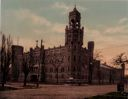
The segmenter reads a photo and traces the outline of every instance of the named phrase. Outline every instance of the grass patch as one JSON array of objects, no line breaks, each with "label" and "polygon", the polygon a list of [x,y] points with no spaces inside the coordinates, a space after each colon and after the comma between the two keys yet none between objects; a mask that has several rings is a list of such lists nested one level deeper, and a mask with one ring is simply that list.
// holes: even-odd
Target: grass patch
[{"label": "grass patch", "polygon": [[17,90],[17,88],[5,86],[3,89],[0,85],[0,91],[6,91],[13,90]]},{"label": "grass patch", "polygon": [[110,92],[112,93],[108,93],[104,95],[99,95],[88,98],[84,98],[87,99],[128,99],[128,93],[124,92]]}]

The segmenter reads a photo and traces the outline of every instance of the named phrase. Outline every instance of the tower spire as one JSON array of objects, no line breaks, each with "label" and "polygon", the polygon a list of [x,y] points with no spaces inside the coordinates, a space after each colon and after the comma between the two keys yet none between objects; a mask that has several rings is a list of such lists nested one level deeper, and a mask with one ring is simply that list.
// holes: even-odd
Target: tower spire
[{"label": "tower spire", "polygon": [[75,3],[74,8],[76,8],[76,4]]},{"label": "tower spire", "polygon": [[76,3],[74,6],[74,11],[76,11]]},{"label": "tower spire", "polygon": [[74,4],[75,2],[74,7],[76,10],[76,0],[74,0]]}]

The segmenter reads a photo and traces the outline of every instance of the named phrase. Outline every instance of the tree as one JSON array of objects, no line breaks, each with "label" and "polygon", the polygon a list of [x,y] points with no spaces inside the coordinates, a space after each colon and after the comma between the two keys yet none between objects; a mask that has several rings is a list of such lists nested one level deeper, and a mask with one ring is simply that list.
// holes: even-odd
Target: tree
[{"label": "tree", "polygon": [[58,75],[59,71],[58,70],[60,66],[63,62],[63,57],[64,59],[63,54],[62,56],[60,52],[59,54],[54,53],[51,57],[50,63],[55,67],[56,76],[57,82],[56,80],[57,85],[59,81],[58,82],[59,78],[58,80]]},{"label": "tree", "polygon": [[29,68],[28,59],[27,54],[25,57],[24,55],[23,62],[23,67],[24,79],[24,85],[23,85],[25,88],[27,81],[27,77],[29,73],[30,69]]},{"label": "tree", "polygon": [[[98,50],[97,49],[94,53],[93,60],[93,65],[95,64],[96,65],[98,70],[97,71],[98,81],[100,85],[101,82],[101,77],[100,64],[102,60],[103,62],[102,58],[103,58],[102,52]],[[90,63],[90,65],[91,65],[91,64]],[[94,68],[95,67],[93,67],[93,68]],[[93,70],[92,71],[93,73]]]},{"label": "tree", "polygon": [[10,35],[6,38],[7,37],[3,34],[2,33],[2,38],[1,51],[1,65],[2,79],[2,86],[4,89],[4,84],[6,83],[8,75],[9,69],[9,67],[11,63],[11,51],[12,41]]},{"label": "tree", "polygon": [[120,66],[122,69],[121,80],[124,80],[125,74],[125,64],[128,64],[128,60],[126,55],[124,54],[126,53],[121,53],[114,58],[112,63],[117,66]]},{"label": "tree", "polygon": [[88,83],[91,84],[92,84],[92,80],[93,68],[93,58],[89,58],[89,72]]},{"label": "tree", "polygon": [[98,60],[102,61],[103,56],[101,51],[97,50],[94,52],[93,60],[94,58],[94,60]]}]

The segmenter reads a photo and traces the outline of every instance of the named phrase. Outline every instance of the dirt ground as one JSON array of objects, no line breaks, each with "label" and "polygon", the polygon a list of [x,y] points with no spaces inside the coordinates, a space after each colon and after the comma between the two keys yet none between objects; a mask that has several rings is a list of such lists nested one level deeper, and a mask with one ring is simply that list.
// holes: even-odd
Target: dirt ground
[{"label": "dirt ground", "polygon": [[[40,85],[40,87],[38,88],[29,88],[23,89],[19,84],[19,89],[17,90],[5,91],[1,91],[0,94],[0,99],[85,99],[83,98],[92,96],[104,94],[109,92],[113,92],[116,91],[116,85],[89,85],[79,86],[71,85],[73,86],[69,85]],[[18,84],[16,86],[15,84],[15,88],[17,86],[18,88]],[[13,84],[12,85],[13,87]],[[127,89],[128,91],[128,88]]]}]

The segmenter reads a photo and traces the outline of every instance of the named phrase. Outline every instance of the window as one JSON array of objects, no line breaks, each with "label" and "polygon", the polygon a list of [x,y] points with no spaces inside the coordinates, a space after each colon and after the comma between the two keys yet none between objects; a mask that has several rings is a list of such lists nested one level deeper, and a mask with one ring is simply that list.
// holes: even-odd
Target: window
[{"label": "window", "polygon": [[70,61],[70,56],[68,56],[68,61]]},{"label": "window", "polygon": [[47,68],[45,68],[45,72],[47,72]]},{"label": "window", "polygon": [[53,72],[53,68],[50,68],[50,72]]},{"label": "window", "polygon": [[58,72],[58,68],[55,68],[55,71]]},{"label": "window", "polygon": [[62,73],[61,78],[64,78],[64,75]]},{"label": "window", "polygon": [[72,46],[73,45],[73,41],[71,41]]},{"label": "window", "polygon": [[55,78],[59,78],[57,74],[56,73]]},{"label": "window", "polygon": [[79,25],[78,21],[77,23],[76,21],[76,25]]},{"label": "window", "polygon": [[67,68],[68,71],[70,71],[69,65]]},{"label": "window", "polygon": [[49,78],[52,78],[52,75],[49,75]]},{"label": "window", "polygon": [[62,67],[61,70],[61,72],[64,72],[64,67]]},{"label": "window", "polygon": [[76,69],[77,68],[73,67],[73,71],[76,71]]},{"label": "window", "polygon": [[81,59],[81,58],[79,55],[79,63]]},{"label": "window", "polygon": [[[74,46],[74,50],[76,50],[76,46]],[[76,40],[75,39],[75,41],[76,41]]]},{"label": "window", "polygon": [[74,61],[76,61],[76,56],[74,56]]}]

